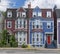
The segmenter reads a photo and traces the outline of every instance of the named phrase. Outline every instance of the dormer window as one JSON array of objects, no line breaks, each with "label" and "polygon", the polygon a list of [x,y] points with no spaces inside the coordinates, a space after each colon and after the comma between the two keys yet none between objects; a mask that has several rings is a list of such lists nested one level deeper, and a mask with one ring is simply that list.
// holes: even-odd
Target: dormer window
[{"label": "dormer window", "polygon": [[40,16],[42,16],[42,12],[38,12],[38,16],[42,17]]},{"label": "dormer window", "polygon": [[26,17],[26,13],[24,12],[22,12],[22,17]]},{"label": "dormer window", "polygon": [[12,17],[12,12],[10,11],[7,12],[7,17]]},{"label": "dormer window", "polygon": [[51,27],[51,22],[47,22],[47,28],[50,29]]},{"label": "dormer window", "polygon": [[47,11],[47,17],[51,17],[51,11]]},{"label": "dormer window", "polygon": [[36,17],[37,16],[36,12],[33,12],[33,17]]}]

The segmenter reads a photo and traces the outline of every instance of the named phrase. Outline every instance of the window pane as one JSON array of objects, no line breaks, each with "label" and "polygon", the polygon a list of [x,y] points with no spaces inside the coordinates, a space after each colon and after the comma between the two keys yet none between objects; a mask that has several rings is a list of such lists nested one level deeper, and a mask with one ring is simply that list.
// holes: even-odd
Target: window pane
[{"label": "window pane", "polygon": [[37,28],[39,28],[39,25],[37,25]]},{"label": "window pane", "polygon": [[36,41],[34,40],[36,39],[32,38],[33,41]]},{"label": "window pane", "polygon": [[25,37],[24,40],[25,42]]},{"label": "window pane", "polygon": [[21,42],[21,37],[20,40]]},{"label": "window pane", "polygon": [[39,41],[39,38],[37,38],[37,41]]}]

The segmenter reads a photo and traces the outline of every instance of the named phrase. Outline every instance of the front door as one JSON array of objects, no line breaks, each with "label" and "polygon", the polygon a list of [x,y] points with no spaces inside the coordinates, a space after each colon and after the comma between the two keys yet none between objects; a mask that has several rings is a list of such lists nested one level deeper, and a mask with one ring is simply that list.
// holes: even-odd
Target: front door
[{"label": "front door", "polygon": [[51,36],[47,36],[47,44],[51,44]]}]

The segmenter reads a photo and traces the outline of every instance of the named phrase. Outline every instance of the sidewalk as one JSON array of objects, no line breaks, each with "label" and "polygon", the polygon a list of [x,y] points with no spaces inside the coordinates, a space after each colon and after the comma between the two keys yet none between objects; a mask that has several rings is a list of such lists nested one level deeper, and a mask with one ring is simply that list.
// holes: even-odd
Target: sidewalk
[{"label": "sidewalk", "polygon": [[53,49],[41,48],[0,48],[0,50],[60,50],[60,49]]}]

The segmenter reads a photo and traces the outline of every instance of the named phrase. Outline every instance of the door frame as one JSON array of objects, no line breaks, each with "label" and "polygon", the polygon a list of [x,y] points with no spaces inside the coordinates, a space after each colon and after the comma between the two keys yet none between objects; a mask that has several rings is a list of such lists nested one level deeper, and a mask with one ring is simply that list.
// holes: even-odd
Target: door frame
[{"label": "door frame", "polygon": [[47,44],[51,44],[51,36],[47,36],[46,38]]},{"label": "door frame", "polygon": [[[51,44],[52,40],[52,34],[46,34],[46,40],[47,44]],[[48,43],[47,37],[50,36],[50,43]]]}]

